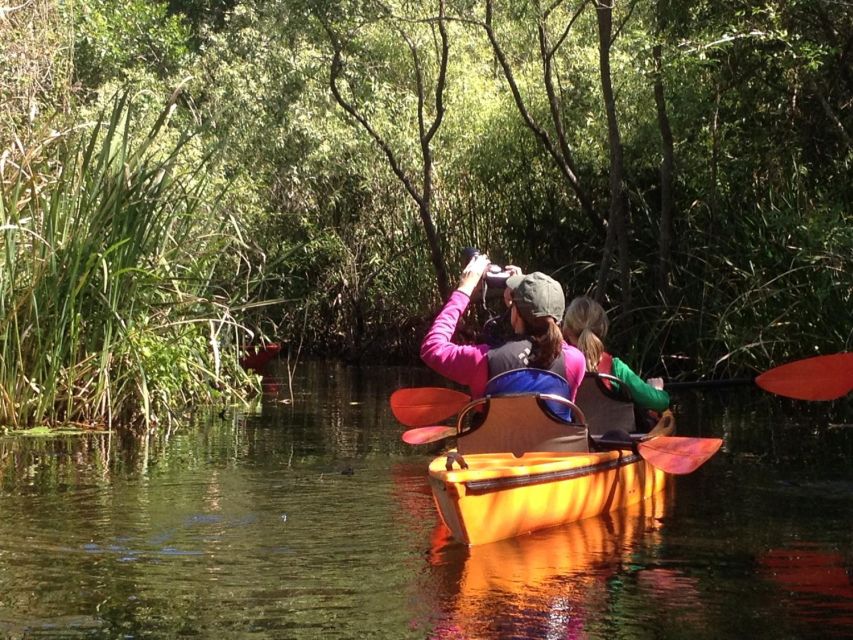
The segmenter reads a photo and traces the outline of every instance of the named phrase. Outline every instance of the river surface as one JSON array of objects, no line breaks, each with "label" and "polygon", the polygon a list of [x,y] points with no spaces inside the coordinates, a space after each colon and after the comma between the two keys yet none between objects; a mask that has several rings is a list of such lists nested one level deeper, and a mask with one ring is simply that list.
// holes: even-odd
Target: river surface
[{"label": "river surface", "polygon": [[428,639],[579,638],[853,638],[853,431],[850,399],[830,404],[783,401],[751,388],[700,394],[684,392],[676,397],[680,435],[724,437],[724,450],[694,474],[675,478],[670,490],[638,508],[472,549],[453,544],[439,523],[426,480],[426,466],[437,448],[405,446],[387,404],[392,389],[440,382],[422,368],[353,368],[327,363],[303,363],[292,380],[293,401],[285,378],[249,411],[215,408],[139,439],[100,435],[47,438],[0,438],[0,636],[7,638],[423,638]]}]

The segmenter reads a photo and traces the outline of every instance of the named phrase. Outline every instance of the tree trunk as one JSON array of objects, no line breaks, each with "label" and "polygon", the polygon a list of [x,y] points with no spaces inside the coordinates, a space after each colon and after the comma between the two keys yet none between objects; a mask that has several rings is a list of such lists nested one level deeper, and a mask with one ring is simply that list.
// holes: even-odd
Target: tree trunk
[{"label": "tree trunk", "polygon": [[443,254],[436,229],[430,212],[431,204],[431,197],[426,195],[419,204],[419,211],[426,235],[432,262],[436,273],[439,290],[443,301],[449,297],[451,290],[450,279],[447,271]]},{"label": "tree trunk", "polygon": [[[543,64],[543,76],[557,138],[556,144],[546,129],[536,120],[526,104],[507,57],[498,40],[492,25],[493,0],[486,0],[486,18],[482,25],[492,46],[495,57],[500,65],[522,119],[551,157],[578,200],[581,210],[588,218],[594,231],[604,238],[605,232],[603,221],[595,210],[593,202],[580,180],[572,156],[571,150],[565,135],[557,95],[552,82],[551,59],[556,50],[548,44],[544,21],[548,15],[543,17],[539,24],[540,54]],[[583,3],[580,7],[560,38],[560,44],[564,40],[575,21],[587,4]]]},{"label": "tree trunk", "polygon": [[422,183],[419,189],[388,142],[372,125],[365,115],[356,108],[355,104],[345,98],[338,84],[340,78],[344,75],[343,54],[343,45],[331,26],[321,18],[321,22],[326,30],[334,50],[330,71],[330,87],[334,98],[347,114],[365,130],[386,157],[392,170],[417,205],[426,236],[440,294],[446,300],[451,291],[450,282],[439,238],[433,221],[431,207],[432,200],[433,156],[430,144],[442,123],[445,112],[444,96],[449,55],[449,42],[445,21],[445,0],[438,0],[438,18],[436,22],[440,37],[440,47],[439,72],[435,82],[434,95],[434,116],[431,123],[427,123],[426,108],[427,98],[423,80],[424,72],[417,46],[403,31],[401,35],[410,49],[416,74],[418,121],[418,134],[422,157]]},{"label": "tree trunk", "polygon": [[609,272],[610,252],[607,245],[613,246],[609,236],[612,232],[617,248],[623,309],[623,313],[629,311],[631,304],[630,261],[628,237],[628,213],[629,201],[625,177],[623,153],[610,68],[610,53],[612,42],[612,4],[596,3],[596,12],[599,40],[599,63],[602,91],[607,118],[610,165],[610,204],[608,237],[600,269],[597,297],[603,298]]}]

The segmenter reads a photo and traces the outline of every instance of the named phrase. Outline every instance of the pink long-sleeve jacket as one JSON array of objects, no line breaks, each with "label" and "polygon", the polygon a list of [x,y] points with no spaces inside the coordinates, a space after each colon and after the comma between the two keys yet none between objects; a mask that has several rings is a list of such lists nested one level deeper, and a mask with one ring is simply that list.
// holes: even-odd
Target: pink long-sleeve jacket
[{"label": "pink long-sleeve jacket", "polygon": [[[457,290],[451,296],[434,321],[421,346],[420,355],[425,364],[438,373],[462,385],[469,386],[472,398],[483,397],[489,376],[487,353],[491,347],[485,344],[469,345],[456,345],[451,340],[460,317],[470,302],[469,295]],[[574,401],[577,390],[584,376],[586,365],[584,356],[577,348],[564,342],[562,347],[565,364],[565,377],[569,385],[571,393],[570,399]]]}]

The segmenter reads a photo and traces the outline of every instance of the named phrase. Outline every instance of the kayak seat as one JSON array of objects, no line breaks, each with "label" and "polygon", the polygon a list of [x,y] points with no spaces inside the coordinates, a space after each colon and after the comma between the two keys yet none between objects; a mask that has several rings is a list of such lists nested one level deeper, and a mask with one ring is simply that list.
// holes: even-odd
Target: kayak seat
[{"label": "kayak seat", "polygon": [[636,431],[635,407],[628,389],[624,383],[616,377],[609,374],[587,372],[578,390],[576,397],[576,403],[582,408],[589,430],[590,436],[600,436],[610,431],[619,430],[630,433]]},{"label": "kayak seat", "polygon": [[[485,396],[501,396],[513,394],[535,393],[556,395],[568,399],[571,395],[568,381],[563,377],[551,371],[530,367],[526,367],[504,372],[493,377],[488,381],[485,390]],[[554,417],[567,423],[572,423],[571,406],[552,400],[544,400],[544,408]]]},{"label": "kayak seat", "polygon": [[[569,400],[556,395],[534,392],[482,397],[471,402],[460,412],[457,427],[460,433],[457,439],[457,451],[462,455],[481,453],[511,453],[518,457],[528,452],[589,452],[589,440],[587,428],[583,422],[568,423],[552,414],[545,403],[555,404],[564,403],[573,414],[582,420],[583,413]],[[482,419],[470,420],[483,405],[487,409]]]}]

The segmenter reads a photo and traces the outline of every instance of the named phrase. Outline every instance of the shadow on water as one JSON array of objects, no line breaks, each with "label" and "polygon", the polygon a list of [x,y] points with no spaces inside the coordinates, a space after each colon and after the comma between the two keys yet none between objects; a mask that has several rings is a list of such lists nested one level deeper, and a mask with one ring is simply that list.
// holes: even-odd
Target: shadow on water
[{"label": "shadow on water", "polygon": [[0,450],[0,636],[12,638],[168,638],[184,636],[243,638],[853,638],[853,482],[850,401],[814,405],[779,400],[754,389],[678,397],[679,430],[684,435],[725,437],[725,449],[697,473],[677,478],[670,492],[634,509],[472,549],[453,544],[437,518],[425,476],[432,449],[405,446],[386,402],[393,388],[442,383],[420,368],[354,368],[310,362],[298,370],[291,404],[286,383],[265,396],[251,413],[211,410],[174,429],[161,428],[143,439],[98,435],[43,439],[1,438]]}]

